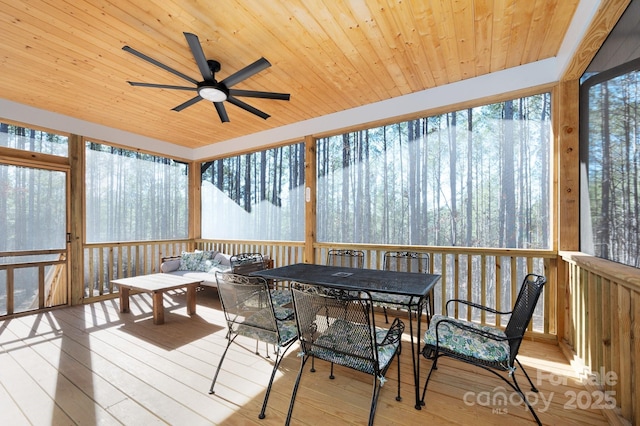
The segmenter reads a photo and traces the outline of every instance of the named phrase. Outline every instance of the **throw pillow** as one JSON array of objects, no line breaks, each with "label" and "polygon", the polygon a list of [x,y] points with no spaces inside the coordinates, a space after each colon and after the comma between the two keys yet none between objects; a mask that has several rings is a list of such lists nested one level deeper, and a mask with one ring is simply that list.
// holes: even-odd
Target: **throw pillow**
[{"label": "throw pillow", "polygon": [[230,266],[230,255],[222,253],[217,253],[214,259],[214,260],[218,262],[221,265],[226,266]]},{"label": "throw pillow", "polygon": [[213,255],[212,257],[213,252],[209,251],[203,251],[202,253],[202,257],[200,260],[196,269],[197,271],[206,272],[210,269],[211,269],[211,265],[213,264]]},{"label": "throw pillow", "polygon": [[223,272],[229,269],[227,268],[229,267],[225,267],[220,264],[220,262],[216,260],[212,260],[211,263],[211,267],[207,272],[211,274],[215,274],[217,272]]},{"label": "throw pillow", "polygon": [[176,270],[180,267],[180,260],[181,259],[178,258],[174,259],[170,259],[166,261],[161,264],[161,272],[165,273],[172,272]]},{"label": "throw pillow", "polygon": [[194,271],[198,270],[199,265],[202,259],[203,252],[182,252],[180,260],[180,265],[178,270],[185,271],[185,270],[190,271]]}]

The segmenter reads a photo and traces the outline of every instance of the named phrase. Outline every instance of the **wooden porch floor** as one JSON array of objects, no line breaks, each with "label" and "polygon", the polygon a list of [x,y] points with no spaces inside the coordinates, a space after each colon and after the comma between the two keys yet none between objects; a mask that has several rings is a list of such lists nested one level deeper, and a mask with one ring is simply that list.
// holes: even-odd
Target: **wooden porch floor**
[{"label": "wooden porch floor", "polygon": [[[274,384],[264,421],[257,418],[271,369],[271,362],[253,354],[256,341],[247,340],[247,349],[232,345],[219,377],[215,395],[208,394],[211,378],[225,345],[225,326],[215,290],[207,289],[197,293],[197,315],[190,317],[186,314],[185,293],[178,291],[165,296],[165,325],[153,326],[151,300],[146,294],[131,297],[131,313],[120,315],[117,299],[0,321],[0,419],[2,424],[20,425],[117,424],[136,425],[169,424],[190,426],[217,424],[242,425],[280,425],[284,423],[292,388],[299,366],[296,346],[287,355]],[[402,356],[402,402],[395,401],[397,371],[395,365],[390,370],[380,396],[375,425],[437,424],[494,425],[535,424],[522,404],[500,405],[500,395],[512,396],[503,382],[487,373],[459,362],[444,360],[432,379],[424,409],[414,410],[410,352],[407,341]],[[305,371],[296,402],[292,425],[366,424],[372,382],[370,376],[337,367],[335,380],[328,380],[328,365],[318,361],[316,374]],[[585,390],[558,348],[544,343],[524,342],[520,359],[542,392],[533,401],[543,424],[607,425],[600,410],[576,408],[581,404],[575,397]],[[421,381],[425,377],[431,362],[421,358]],[[519,376],[521,385],[527,380]]]}]

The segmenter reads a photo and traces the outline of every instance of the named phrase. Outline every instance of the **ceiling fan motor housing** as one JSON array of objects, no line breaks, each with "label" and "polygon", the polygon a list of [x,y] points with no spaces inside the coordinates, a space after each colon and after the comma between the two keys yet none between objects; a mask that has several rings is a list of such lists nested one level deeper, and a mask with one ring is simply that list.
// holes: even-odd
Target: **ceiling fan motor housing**
[{"label": "ceiling fan motor housing", "polygon": [[229,90],[223,83],[219,83],[214,80],[212,81],[205,81],[198,83],[197,87],[198,93],[202,98],[213,102],[220,102],[224,101],[228,98],[229,94]]},{"label": "ceiling fan motor housing", "polygon": [[221,63],[215,60],[207,60],[207,63],[212,73],[212,78],[214,73],[221,71]]}]

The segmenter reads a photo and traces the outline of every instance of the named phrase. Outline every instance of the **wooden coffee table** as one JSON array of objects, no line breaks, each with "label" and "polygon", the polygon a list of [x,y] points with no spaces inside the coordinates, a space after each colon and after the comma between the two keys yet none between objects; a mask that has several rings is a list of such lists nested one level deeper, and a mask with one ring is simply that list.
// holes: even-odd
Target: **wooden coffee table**
[{"label": "wooden coffee table", "polygon": [[131,290],[142,292],[148,292],[152,294],[153,304],[153,322],[157,325],[164,323],[163,293],[166,291],[183,288],[187,288],[187,311],[190,316],[196,313],[196,290],[198,286],[202,281],[173,275],[171,274],[157,273],[114,280],[110,281],[119,287],[120,312],[125,313],[129,312],[129,296]]}]

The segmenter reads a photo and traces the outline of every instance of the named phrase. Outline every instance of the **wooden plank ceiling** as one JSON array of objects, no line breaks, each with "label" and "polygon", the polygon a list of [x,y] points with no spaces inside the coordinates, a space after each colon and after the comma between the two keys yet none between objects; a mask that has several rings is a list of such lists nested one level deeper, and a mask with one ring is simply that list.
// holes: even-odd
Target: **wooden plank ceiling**
[{"label": "wooden plank ceiling", "polygon": [[[188,147],[195,148],[380,101],[556,56],[579,0],[354,0],[346,2],[331,0],[241,1],[175,0],[0,0],[0,98]],[[223,67],[216,77],[219,81],[264,56],[273,66],[237,84],[232,88],[291,93],[291,101],[244,98],[240,99],[271,115],[267,121],[225,102],[230,121],[222,124],[212,103],[204,100],[177,113],[171,109],[195,96],[195,92],[129,86],[127,80],[184,86],[192,84],[121,49],[129,46],[198,81],[203,80],[183,33],[197,34],[206,58],[218,60]]]}]

